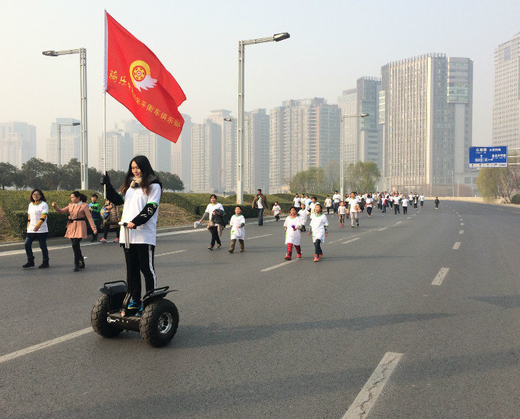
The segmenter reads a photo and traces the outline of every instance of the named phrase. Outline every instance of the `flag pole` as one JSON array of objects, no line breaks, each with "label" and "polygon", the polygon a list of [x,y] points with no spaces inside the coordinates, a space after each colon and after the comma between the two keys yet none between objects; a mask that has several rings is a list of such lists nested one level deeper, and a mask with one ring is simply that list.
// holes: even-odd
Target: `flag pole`
[{"label": "flag pole", "polygon": [[[106,147],[107,149],[106,128],[106,89],[103,93],[103,175],[107,174],[106,173],[107,167],[106,161],[107,153]],[[106,201],[106,184],[104,184],[104,195]]]}]

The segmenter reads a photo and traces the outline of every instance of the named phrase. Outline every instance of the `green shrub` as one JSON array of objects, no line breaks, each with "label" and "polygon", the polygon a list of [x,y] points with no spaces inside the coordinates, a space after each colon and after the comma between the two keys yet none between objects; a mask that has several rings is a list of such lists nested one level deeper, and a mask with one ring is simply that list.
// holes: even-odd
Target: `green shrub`
[{"label": "green shrub", "polygon": [[513,196],[511,200],[511,203],[516,204],[520,204],[520,194],[517,194]]}]

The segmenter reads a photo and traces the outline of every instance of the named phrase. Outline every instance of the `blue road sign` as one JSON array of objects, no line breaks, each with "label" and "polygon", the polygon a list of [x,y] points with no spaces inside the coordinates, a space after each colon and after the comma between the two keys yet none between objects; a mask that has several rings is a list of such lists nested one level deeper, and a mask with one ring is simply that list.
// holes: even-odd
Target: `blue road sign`
[{"label": "blue road sign", "polygon": [[507,167],[507,146],[492,146],[488,147],[469,147],[469,167],[472,168],[495,167]]}]

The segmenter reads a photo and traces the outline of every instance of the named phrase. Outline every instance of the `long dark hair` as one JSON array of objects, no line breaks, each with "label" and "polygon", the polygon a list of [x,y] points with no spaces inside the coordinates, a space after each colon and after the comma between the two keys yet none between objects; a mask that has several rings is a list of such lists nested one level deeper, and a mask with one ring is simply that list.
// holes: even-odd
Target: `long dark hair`
[{"label": "long dark hair", "polygon": [[40,201],[46,202],[46,199],[42,190],[40,189],[33,189],[30,196],[30,202],[35,202],[32,196],[34,192],[38,192],[40,195],[41,196]]},{"label": "long dark hair", "polygon": [[140,186],[147,195],[150,193],[151,187],[151,180],[157,179],[156,184],[158,182],[162,189],[162,184],[155,173],[147,157],[142,155],[138,155],[140,156],[136,156],[130,161],[128,170],[125,177],[123,184],[119,190],[123,195],[125,194],[130,187],[131,183],[133,179],[132,166],[132,162],[135,162],[141,171],[142,175],[142,180]]},{"label": "long dark hair", "polygon": [[85,203],[87,202],[87,196],[78,191],[75,191],[70,194],[76,196],[74,197],[81,199],[79,200]]}]

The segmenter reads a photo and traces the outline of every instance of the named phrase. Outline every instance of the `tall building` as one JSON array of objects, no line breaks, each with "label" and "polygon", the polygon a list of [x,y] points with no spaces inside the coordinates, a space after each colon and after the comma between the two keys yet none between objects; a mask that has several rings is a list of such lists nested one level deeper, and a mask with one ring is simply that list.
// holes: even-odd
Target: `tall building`
[{"label": "tall building", "polygon": [[5,123],[0,123],[0,161],[9,163],[19,168],[27,161],[36,156],[36,127],[23,122],[7,122]]},{"label": "tall building", "polygon": [[198,193],[214,193],[223,189],[221,174],[223,169],[221,169],[221,135],[222,131],[221,126],[208,119],[202,124],[193,124],[191,134],[191,191]]},{"label": "tall building", "polygon": [[171,154],[172,142],[144,128],[133,136],[133,147],[134,155],[145,155],[149,160],[154,171],[160,171],[171,172]]},{"label": "tall building", "polygon": [[507,146],[513,148],[520,148],[520,32],[510,40],[498,46],[494,52],[494,92],[493,115],[492,144],[499,146]]},{"label": "tall building", "polygon": [[[46,157],[46,161],[56,164],[66,165],[73,158],[81,161],[81,125],[73,126],[69,124],[81,122],[79,120],[72,118],[57,118],[56,121],[51,124],[50,138],[47,139]],[[61,125],[61,148],[59,144],[60,142],[58,136],[58,124],[68,124],[70,125]]]},{"label": "tall building", "polygon": [[269,115],[267,115],[265,109],[258,109],[245,113],[244,128],[244,149],[243,164],[244,162],[243,187],[245,193],[254,194],[257,189],[261,189],[265,193],[269,193]]},{"label": "tall building", "polygon": [[131,160],[134,155],[134,143],[133,133],[118,128],[106,132],[106,150],[103,141],[103,136],[99,136],[99,168],[104,171],[104,160],[106,157],[106,170],[127,171]]},{"label": "tall building", "polygon": [[[346,165],[360,161],[365,162],[375,162],[380,169],[382,165],[382,127],[378,124],[379,101],[379,94],[381,87],[381,83],[380,79],[372,77],[362,77],[357,80],[357,88],[343,91],[343,95],[338,98],[338,104],[341,109],[342,119],[342,130],[341,134],[343,143],[344,161]],[[360,114],[368,114],[367,118],[360,118]]]},{"label": "tall building", "polygon": [[185,122],[180,136],[177,142],[172,144],[172,167],[171,172],[179,176],[184,185],[184,191],[191,191],[191,139],[192,121],[190,116],[182,114]]},{"label": "tall building", "polygon": [[338,105],[329,105],[323,98],[312,98],[314,99],[291,100],[283,102],[282,106],[272,109],[270,113],[270,161],[269,190],[271,194],[287,190],[290,180],[296,173],[307,170],[311,167],[325,167],[331,160],[338,160],[340,133],[340,110]]},{"label": "tall building", "polygon": [[[414,191],[442,195],[453,193],[456,182],[456,167],[465,167],[464,155],[461,151],[465,144],[471,143],[472,75],[472,61],[466,58],[447,58],[445,54],[427,54],[390,63],[382,67],[382,87],[381,97],[384,101],[383,112],[380,112],[380,121],[383,125],[384,139],[383,188],[409,192]],[[466,93],[464,98],[463,88]]]},{"label": "tall building", "polygon": [[219,175],[220,179],[220,188],[217,192],[231,192],[236,190],[237,160],[237,140],[236,133],[237,131],[235,118],[231,118],[231,111],[223,109],[210,111],[211,112],[207,119],[208,120],[220,126],[221,132],[220,138],[221,138],[220,164],[221,170]]}]

